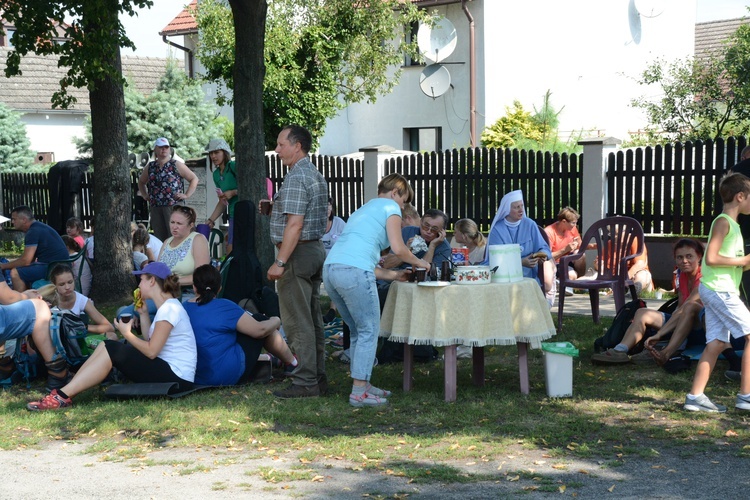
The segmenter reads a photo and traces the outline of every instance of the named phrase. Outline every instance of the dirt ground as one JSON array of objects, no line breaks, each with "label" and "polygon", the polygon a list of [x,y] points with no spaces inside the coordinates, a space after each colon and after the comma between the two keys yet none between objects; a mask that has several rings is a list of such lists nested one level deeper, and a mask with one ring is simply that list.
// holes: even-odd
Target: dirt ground
[{"label": "dirt ground", "polygon": [[[651,458],[632,457],[600,459],[552,458],[543,451],[520,450],[488,462],[446,464],[469,473],[492,475],[492,480],[458,483],[416,483],[387,471],[362,469],[360,465],[328,458],[302,465],[296,456],[277,455],[255,458],[240,451],[165,448],[153,451],[144,457],[115,461],[102,454],[85,452],[92,443],[54,441],[43,444],[40,448],[0,452],[6,474],[2,484],[2,496],[28,499],[71,498],[143,499],[226,498],[306,498],[310,499],[387,498],[493,498],[519,494],[529,498],[555,496],[637,498],[743,498],[748,490],[750,480],[744,472],[749,460],[736,456],[736,451],[707,454],[698,451],[685,457],[685,448],[655,450]],[[308,474],[303,480],[265,479],[259,471],[299,472],[300,468]],[[425,462],[425,468],[437,465]]]}]

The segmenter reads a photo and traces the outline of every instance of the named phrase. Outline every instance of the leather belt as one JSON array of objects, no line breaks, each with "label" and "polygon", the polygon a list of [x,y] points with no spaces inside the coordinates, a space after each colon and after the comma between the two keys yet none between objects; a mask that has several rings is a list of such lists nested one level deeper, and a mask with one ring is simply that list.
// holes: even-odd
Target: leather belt
[{"label": "leather belt", "polygon": [[[296,243],[299,244],[303,244],[315,242],[319,242],[320,240],[315,239],[313,240],[300,240]],[[277,249],[280,249],[282,244],[281,242],[280,242],[275,245]]]}]

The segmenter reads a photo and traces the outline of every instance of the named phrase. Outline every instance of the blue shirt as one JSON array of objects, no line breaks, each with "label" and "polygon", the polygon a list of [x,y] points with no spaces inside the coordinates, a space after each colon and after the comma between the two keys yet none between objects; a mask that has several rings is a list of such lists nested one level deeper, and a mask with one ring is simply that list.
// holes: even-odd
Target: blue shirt
[{"label": "blue shirt", "polygon": [[66,260],[70,257],[66,247],[60,235],[50,226],[35,220],[30,226],[24,237],[24,243],[26,247],[36,247],[34,258],[37,262],[44,263],[50,263],[55,261]]},{"label": "blue shirt", "polygon": [[244,352],[236,340],[237,336],[236,325],[245,311],[233,302],[225,299],[214,299],[205,305],[199,305],[195,302],[185,302],[183,305],[189,317],[194,331],[198,354],[197,366],[195,376],[195,383],[203,385],[235,385],[245,371],[245,357]]},{"label": "blue shirt", "polygon": [[[433,255],[432,264],[434,267],[439,269],[443,261],[451,261],[451,250],[449,242],[447,240],[443,240],[439,246],[435,250]],[[409,239],[413,237],[421,234],[420,227],[416,226],[409,226],[402,229],[402,236],[405,244],[407,244]],[[426,253],[424,250],[415,254],[419,258],[423,258]],[[402,264],[401,268],[407,266],[407,264]]]},{"label": "blue shirt", "polygon": [[354,212],[350,217],[342,233],[338,238],[336,243],[331,249],[324,264],[343,264],[370,271],[374,270],[380,258],[380,252],[390,246],[386,229],[386,222],[390,216],[397,216],[401,219],[401,209],[395,201],[389,198],[376,198],[371,200]]}]

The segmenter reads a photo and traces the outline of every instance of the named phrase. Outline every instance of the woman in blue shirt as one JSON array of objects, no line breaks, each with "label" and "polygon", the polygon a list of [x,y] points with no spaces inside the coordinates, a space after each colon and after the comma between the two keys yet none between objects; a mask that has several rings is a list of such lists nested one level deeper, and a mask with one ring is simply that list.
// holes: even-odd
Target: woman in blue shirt
[{"label": "woman in blue shirt", "polygon": [[404,242],[401,233],[401,208],[413,199],[414,193],[404,177],[398,174],[391,174],[382,179],[378,186],[378,197],[369,201],[351,215],[342,234],[330,251],[324,265],[323,278],[326,290],[337,307],[344,321],[351,329],[350,342],[351,376],[353,380],[352,392],[349,397],[350,404],[356,407],[385,405],[390,392],[370,385],[370,380],[380,327],[380,312],[376,279],[405,280],[407,271],[387,270],[377,267],[381,251],[390,246],[393,253],[406,263],[429,270],[430,264],[412,254]]},{"label": "woman in blue shirt", "polygon": [[183,304],[194,330],[198,354],[195,383],[203,385],[233,385],[249,381],[259,355],[263,348],[278,357],[287,365],[296,366],[297,361],[278,330],[281,321],[277,316],[258,321],[249,313],[230,300],[216,298],[221,286],[220,272],[210,265],[201,265],[193,273],[193,286],[196,297]]}]

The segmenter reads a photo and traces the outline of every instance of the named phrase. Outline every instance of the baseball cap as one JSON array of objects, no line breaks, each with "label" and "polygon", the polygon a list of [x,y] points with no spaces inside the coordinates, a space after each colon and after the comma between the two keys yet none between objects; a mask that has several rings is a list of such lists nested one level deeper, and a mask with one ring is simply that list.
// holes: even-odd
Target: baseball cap
[{"label": "baseball cap", "polygon": [[0,224],[3,224],[11,220],[11,219],[8,218],[4,216],[0,215]]},{"label": "baseball cap", "polygon": [[151,262],[145,266],[142,270],[138,271],[133,271],[132,275],[137,275],[148,274],[164,279],[168,278],[172,273],[171,269],[163,262]]},{"label": "baseball cap", "polygon": [[166,138],[162,137],[159,137],[155,142],[155,147],[157,147],[170,146],[169,142]]}]

